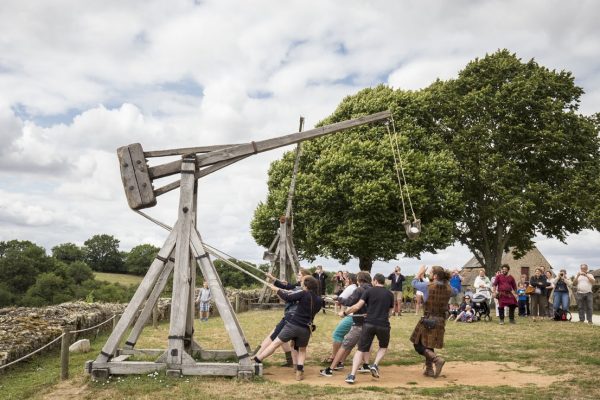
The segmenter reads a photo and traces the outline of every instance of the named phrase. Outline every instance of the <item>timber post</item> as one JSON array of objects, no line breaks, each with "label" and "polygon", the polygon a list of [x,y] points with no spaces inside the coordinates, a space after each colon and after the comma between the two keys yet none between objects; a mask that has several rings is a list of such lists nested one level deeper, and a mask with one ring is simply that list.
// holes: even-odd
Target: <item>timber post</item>
[{"label": "timber post", "polygon": [[61,354],[60,360],[61,368],[61,380],[67,380],[69,377],[69,350],[71,334],[68,326],[63,328],[63,332],[61,342]]}]

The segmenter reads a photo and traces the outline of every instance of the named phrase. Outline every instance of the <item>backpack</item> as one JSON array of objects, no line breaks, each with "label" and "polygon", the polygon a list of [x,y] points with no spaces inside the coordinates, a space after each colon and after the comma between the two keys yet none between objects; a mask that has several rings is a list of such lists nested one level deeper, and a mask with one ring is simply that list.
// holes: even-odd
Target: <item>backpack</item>
[{"label": "backpack", "polygon": [[570,312],[560,309],[556,311],[554,315],[554,320],[557,321],[569,321],[571,320],[571,316]]}]

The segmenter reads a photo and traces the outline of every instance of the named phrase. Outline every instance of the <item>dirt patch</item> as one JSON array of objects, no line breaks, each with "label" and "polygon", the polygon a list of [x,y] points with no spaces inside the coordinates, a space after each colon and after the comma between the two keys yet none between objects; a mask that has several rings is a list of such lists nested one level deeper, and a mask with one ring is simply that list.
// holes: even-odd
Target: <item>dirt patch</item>
[{"label": "dirt patch", "polygon": [[[478,362],[446,362],[441,375],[436,379],[424,377],[422,365],[402,366],[380,366],[380,379],[375,378],[368,374],[357,374],[355,386],[406,387],[442,387],[450,384],[457,385],[484,386],[503,386],[522,387],[528,385],[547,386],[566,376],[555,376],[542,374],[539,369],[531,366],[523,367],[516,363]],[[333,377],[326,377],[318,375],[320,367],[307,366],[305,370],[305,378],[303,383],[313,385],[350,386],[344,380],[349,371],[348,367],[341,371],[335,371]],[[284,384],[296,384],[294,372],[291,368],[275,367],[267,367],[263,373],[265,379]]]},{"label": "dirt patch", "polygon": [[52,387],[50,391],[42,396],[42,400],[54,400],[75,399],[82,398],[87,389],[86,383],[78,379],[73,379],[71,380],[63,381]]}]

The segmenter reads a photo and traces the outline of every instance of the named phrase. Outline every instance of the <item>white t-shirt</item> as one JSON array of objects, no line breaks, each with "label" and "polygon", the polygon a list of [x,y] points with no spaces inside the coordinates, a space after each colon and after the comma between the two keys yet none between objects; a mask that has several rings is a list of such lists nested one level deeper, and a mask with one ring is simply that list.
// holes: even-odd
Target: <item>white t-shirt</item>
[{"label": "white t-shirt", "polygon": [[577,284],[577,292],[580,293],[588,293],[592,292],[592,286],[593,284],[589,281],[588,276],[590,279],[594,279],[592,275],[588,273],[586,277],[581,275],[579,276],[575,279],[575,283]]},{"label": "white t-shirt", "polygon": [[354,291],[357,287],[357,285],[356,284],[352,284],[348,286],[347,286],[338,297],[343,298],[348,298]]}]

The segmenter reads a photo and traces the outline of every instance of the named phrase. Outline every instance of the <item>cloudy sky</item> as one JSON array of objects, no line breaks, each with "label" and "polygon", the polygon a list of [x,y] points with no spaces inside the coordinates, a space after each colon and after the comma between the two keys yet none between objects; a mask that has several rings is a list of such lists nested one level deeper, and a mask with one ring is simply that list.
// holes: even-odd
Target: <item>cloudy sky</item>
[{"label": "cloudy sky", "polygon": [[[253,141],[295,132],[300,114],[305,117],[308,129],[329,114],[344,97],[364,88],[382,83],[405,89],[419,89],[437,79],[453,78],[468,61],[506,47],[524,60],[533,58],[549,68],[570,70],[585,91],[580,110],[586,114],[600,111],[600,2],[592,1],[306,1],[273,1],[185,0],[157,1],[3,0],[0,13],[0,240],[20,239],[33,241],[49,249],[58,243],[73,242],[80,245],[93,234],[106,233],[119,237],[123,251],[143,242],[161,246],[167,233],[131,211],[126,204],[115,151],[117,147],[138,142],[147,150]],[[285,150],[258,154],[199,181],[199,230],[207,242],[239,258],[259,262],[263,251],[252,240],[248,226],[257,203],[266,197],[267,166]],[[539,237],[538,246],[552,264],[573,270],[583,261],[600,268],[600,233],[587,231],[569,238],[567,245]],[[417,259],[399,259],[406,272],[414,272],[420,262],[459,266],[471,257],[464,248],[457,246]],[[175,191],[159,198],[159,204],[147,213],[173,225],[179,193]],[[396,262],[376,264],[374,271],[389,271]],[[321,260],[328,270],[338,267],[334,261]],[[357,269],[357,262],[350,262],[348,269]]]}]

